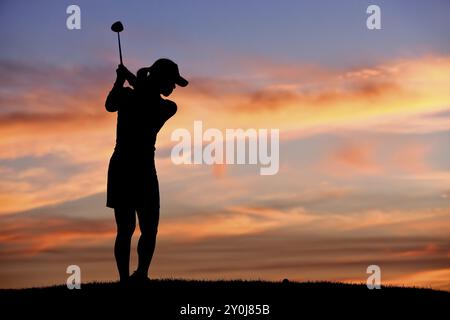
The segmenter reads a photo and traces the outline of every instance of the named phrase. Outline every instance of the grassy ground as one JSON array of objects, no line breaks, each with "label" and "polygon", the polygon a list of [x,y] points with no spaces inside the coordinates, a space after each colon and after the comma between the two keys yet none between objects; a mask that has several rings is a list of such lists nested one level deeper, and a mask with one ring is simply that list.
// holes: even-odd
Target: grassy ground
[{"label": "grassy ground", "polygon": [[[425,312],[431,320],[434,314],[447,314],[450,303],[450,293],[428,289],[392,287],[383,287],[379,290],[369,290],[365,285],[324,282],[308,282],[304,283],[290,282],[236,281],[214,281],[153,280],[147,286],[138,288],[122,288],[116,283],[96,283],[82,284],[81,290],[70,290],[65,286],[61,286],[15,290],[0,290],[0,310],[4,312],[12,311],[15,315],[32,312],[33,316],[54,314],[63,319],[67,315],[82,315],[89,311],[90,317],[97,315],[104,317],[125,314],[128,318],[137,314],[146,319],[304,319],[328,317],[364,318],[376,316],[380,317],[398,315],[402,318]],[[231,306],[242,305],[233,310]]]}]

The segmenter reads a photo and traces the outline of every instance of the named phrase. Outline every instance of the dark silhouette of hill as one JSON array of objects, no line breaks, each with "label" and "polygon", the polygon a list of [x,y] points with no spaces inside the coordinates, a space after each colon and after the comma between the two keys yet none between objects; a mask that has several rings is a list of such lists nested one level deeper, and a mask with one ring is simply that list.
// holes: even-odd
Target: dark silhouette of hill
[{"label": "dark silhouette of hill", "polygon": [[[18,315],[30,312],[35,316],[53,314],[62,316],[61,312],[69,313],[75,316],[88,313],[90,318],[94,315],[105,317],[123,315],[127,317],[138,314],[148,319],[296,319],[327,316],[353,318],[360,319],[367,316],[400,315],[398,316],[414,315],[425,312],[431,318],[432,314],[446,314],[450,300],[450,292],[419,288],[383,287],[379,290],[369,290],[365,284],[348,284],[328,282],[300,282],[231,281],[153,280],[142,287],[123,287],[117,283],[96,283],[82,284],[81,290],[70,290],[65,286],[23,289],[0,289],[0,306],[3,313]],[[269,305],[270,315],[225,315],[226,305]],[[183,315],[179,313],[189,304],[190,308],[199,306],[216,308],[213,314],[210,318],[206,314],[200,315]]]}]

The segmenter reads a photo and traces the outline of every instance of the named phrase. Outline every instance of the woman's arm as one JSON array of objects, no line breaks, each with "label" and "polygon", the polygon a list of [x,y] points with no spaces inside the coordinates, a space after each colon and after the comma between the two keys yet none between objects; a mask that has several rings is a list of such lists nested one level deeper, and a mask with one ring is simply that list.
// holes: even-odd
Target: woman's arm
[{"label": "woman's arm", "polygon": [[130,72],[121,63],[116,70],[117,77],[112,89],[111,90],[108,95],[105,102],[105,107],[108,112],[116,112],[123,103],[125,99],[124,94],[126,92],[123,86],[128,77]]}]

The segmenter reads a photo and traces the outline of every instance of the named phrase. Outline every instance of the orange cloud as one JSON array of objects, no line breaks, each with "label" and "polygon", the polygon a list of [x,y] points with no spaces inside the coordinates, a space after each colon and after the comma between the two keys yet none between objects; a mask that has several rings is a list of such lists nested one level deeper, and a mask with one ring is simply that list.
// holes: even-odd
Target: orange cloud
[{"label": "orange cloud", "polygon": [[[157,249],[151,273],[156,277],[179,276],[192,278],[213,279],[218,277],[233,278],[261,278],[275,280],[285,277],[302,280],[342,280],[364,282],[366,278],[365,270],[369,264],[378,263],[382,268],[382,284],[427,286],[449,290],[448,270],[444,266],[448,261],[449,211],[421,211],[347,212],[343,214],[320,214],[298,210],[276,210],[272,208],[241,205],[227,208],[224,212],[210,213],[200,213],[187,216],[165,217],[161,220]],[[98,258],[94,262],[110,272],[102,275],[105,280],[117,278],[113,268],[113,254],[112,250],[115,231],[113,217],[98,219],[49,215],[43,211],[0,217],[1,266],[0,276],[32,257],[34,262],[40,261],[44,268],[60,268],[60,261],[71,260],[84,265],[94,258]],[[17,281],[16,286],[28,286],[33,277],[38,277],[43,284],[56,281],[58,272],[53,272],[44,279],[34,263],[33,270],[18,268],[17,275],[27,274],[26,281]],[[86,273],[85,281],[92,281],[96,277]],[[436,225],[442,226],[441,232],[436,232]],[[59,259],[50,259],[48,254]],[[109,267],[104,266],[105,259]]]},{"label": "orange cloud", "polygon": [[[284,72],[278,73],[276,69],[277,65],[265,63],[258,68],[262,70],[259,81],[252,81],[250,77],[243,74],[242,79],[234,81],[231,90],[229,84],[225,85],[224,90],[220,90],[221,82],[214,79],[200,79],[200,91],[195,86],[176,93],[179,102],[193,114],[193,118],[186,114],[186,118],[178,118],[177,123],[190,121],[201,113],[213,126],[221,128],[225,126],[250,127],[276,127],[282,129],[306,129],[321,125],[326,129],[337,125],[346,126],[360,126],[368,130],[367,124],[371,124],[376,130],[376,124],[382,123],[387,119],[394,117],[397,121],[409,116],[426,112],[430,113],[450,106],[450,95],[447,89],[450,85],[450,57],[426,57],[426,58],[398,60],[372,67],[346,71],[332,70],[323,70],[318,77],[313,74],[310,66],[292,65],[291,67],[298,76],[290,74],[283,77]],[[432,123],[421,122],[432,130]],[[256,68],[249,68],[257,73]]]},{"label": "orange cloud", "polygon": [[[13,257],[22,256],[33,256],[51,249],[56,248],[75,243],[80,246],[84,242],[95,243],[107,238],[112,239],[115,233],[115,228],[112,221],[107,221],[100,219],[91,219],[45,216],[45,214],[37,219],[30,216],[9,216],[2,219],[0,242],[7,245],[0,252],[3,260],[9,256]],[[37,223],[39,219],[42,223]]]},{"label": "orange cloud", "polygon": [[[234,79],[193,79],[189,87],[176,90],[173,98],[179,105],[178,113],[159,134],[158,148],[171,147],[170,134],[174,128],[191,126],[194,120],[203,120],[206,127],[227,128],[281,128],[281,140],[290,135],[282,133],[295,131],[317,133],[341,127],[346,128],[362,127],[366,130],[378,130],[378,124],[384,124],[384,130],[403,130],[409,126],[423,130],[445,130],[450,128],[450,120],[442,116],[437,126],[435,117],[426,119],[426,114],[433,114],[450,106],[450,57],[430,57],[392,61],[375,66],[346,70],[337,70],[308,65],[288,65],[256,60],[243,67],[242,74]],[[113,80],[114,71],[104,67],[95,69],[46,66],[42,68],[2,62],[4,95],[0,101],[0,159],[14,159],[52,154],[63,154],[69,164],[86,166],[84,173],[51,187],[37,191],[33,184],[31,174],[51,175],[51,168],[37,168],[35,172],[20,173],[20,181],[4,180],[0,190],[3,212],[20,210],[94,193],[104,189],[107,162],[114,145],[115,115],[106,113],[102,104]],[[342,168],[369,175],[382,173],[383,167],[372,159],[375,152],[368,147],[349,146],[332,156],[332,171]],[[418,162],[404,167],[408,172],[427,169],[420,160],[425,151],[412,150],[397,155],[397,162],[412,155]],[[215,168],[213,172],[219,176],[224,172]],[[48,81],[49,69],[54,76]],[[402,124],[397,119],[407,119]],[[15,70],[21,70],[20,76]]]},{"label": "orange cloud", "polygon": [[214,164],[213,167],[213,175],[217,178],[221,178],[225,176],[226,172],[226,164]]},{"label": "orange cloud", "polygon": [[377,163],[375,157],[375,152],[374,147],[368,144],[354,144],[343,146],[332,153],[329,160],[331,162],[327,170],[330,175],[352,175],[359,174],[374,175],[382,173],[382,168]]},{"label": "orange cloud", "polygon": [[399,275],[382,280],[383,284],[387,285],[406,286],[412,286],[426,288],[433,288],[433,289],[450,291],[450,268],[443,268],[441,269],[430,269],[417,272],[410,273]]},{"label": "orange cloud", "polygon": [[[383,228],[385,234],[392,236],[404,236],[417,228],[422,227],[421,231],[413,233],[419,238],[428,235],[430,230],[434,230],[437,237],[444,235],[448,228],[443,228],[441,234],[436,233],[436,225],[441,224],[440,220],[447,221],[450,217],[448,210],[429,213],[421,211],[416,212],[386,211],[369,211],[355,215],[350,213],[340,214],[328,214],[324,216],[300,209],[279,210],[265,207],[235,206],[216,213],[200,213],[183,217],[177,216],[167,217],[161,221],[159,229],[159,237],[163,240],[168,239],[182,241],[203,241],[203,239],[257,234],[279,230],[283,228],[294,229],[299,233],[314,231],[318,235],[337,235],[341,233],[348,234],[351,230],[354,237],[361,231],[361,235],[370,236],[365,230],[371,229],[374,235]],[[0,241],[10,247],[2,254],[10,254],[14,252],[22,254],[34,254],[73,243],[81,244],[87,241],[101,241],[114,238],[115,232],[114,219],[92,219],[73,217],[62,217],[48,216],[44,215],[35,217],[32,215],[20,216],[9,215],[2,218]],[[446,253],[445,248],[439,248],[436,244],[431,243],[422,248],[417,249],[393,251],[392,255],[396,257],[423,257],[434,254]],[[45,221],[44,225],[36,222]]]},{"label": "orange cloud", "polygon": [[231,207],[221,213],[200,214],[187,217],[180,221],[179,218],[169,219],[168,223],[162,226],[160,231],[161,237],[177,238],[195,240],[211,237],[232,236],[257,233],[294,223],[299,223],[309,221],[314,219],[314,217],[294,210],[289,214],[285,214],[279,211],[267,208],[235,207]]},{"label": "orange cloud", "polygon": [[426,256],[433,255],[439,252],[439,249],[437,245],[433,243],[431,243],[421,248],[420,248],[416,250],[412,250],[406,251],[399,253],[400,256],[407,257],[421,257]]},{"label": "orange cloud", "polygon": [[388,141],[382,141],[379,137],[375,136],[363,135],[361,132],[358,139],[346,137],[343,143],[327,152],[321,161],[314,165],[314,169],[319,173],[331,176],[348,177],[360,175],[362,176],[367,175],[372,176],[395,175],[399,177],[406,177],[410,175],[432,174],[434,170],[429,163],[429,156],[432,150],[431,145],[420,142],[415,142],[412,138],[412,142],[404,143]]},{"label": "orange cloud", "polygon": [[415,143],[413,144],[409,144],[404,146],[393,155],[393,162],[399,170],[403,172],[420,174],[421,173],[425,173],[431,171],[431,169],[426,161],[426,157],[430,151],[430,145],[427,145]]}]

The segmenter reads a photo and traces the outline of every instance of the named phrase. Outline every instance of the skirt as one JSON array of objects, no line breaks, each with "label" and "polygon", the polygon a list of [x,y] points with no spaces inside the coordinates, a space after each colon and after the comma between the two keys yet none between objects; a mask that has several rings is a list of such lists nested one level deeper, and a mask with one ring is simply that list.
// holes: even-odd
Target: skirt
[{"label": "skirt", "polygon": [[155,166],[154,155],[137,155],[120,153],[115,150],[109,162],[108,172],[107,189],[107,197],[106,206],[112,208],[156,208],[159,210],[160,206],[159,185]]}]

